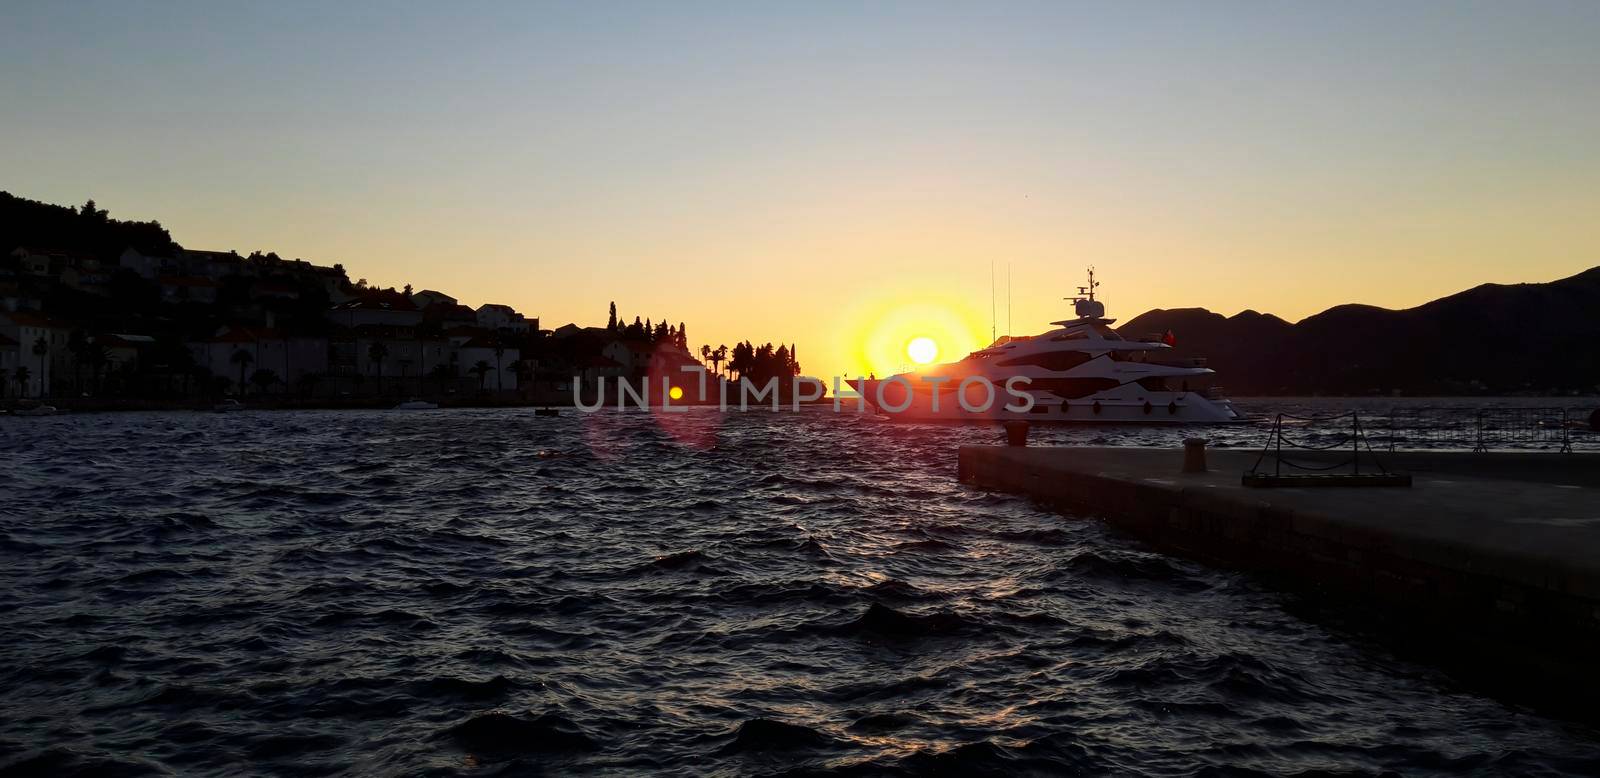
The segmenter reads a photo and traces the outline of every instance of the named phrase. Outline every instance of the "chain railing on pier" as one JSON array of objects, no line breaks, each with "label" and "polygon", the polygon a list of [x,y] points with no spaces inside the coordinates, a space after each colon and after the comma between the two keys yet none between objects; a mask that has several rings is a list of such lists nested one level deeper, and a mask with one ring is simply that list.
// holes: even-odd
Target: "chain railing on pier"
[{"label": "chain railing on pier", "polygon": [[[1247,485],[1268,485],[1251,483],[1251,478],[1258,481],[1300,476],[1330,476],[1347,467],[1350,472],[1337,475],[1374,477],[1390,475],[1368,438],[1360,415],[1354,411],[1341,414],[1322,416],[1304,416],[1282,413],[1275,414],[1270,436],[1246,478]],[[1271,471],[1262,468],[1270,455]]]}]

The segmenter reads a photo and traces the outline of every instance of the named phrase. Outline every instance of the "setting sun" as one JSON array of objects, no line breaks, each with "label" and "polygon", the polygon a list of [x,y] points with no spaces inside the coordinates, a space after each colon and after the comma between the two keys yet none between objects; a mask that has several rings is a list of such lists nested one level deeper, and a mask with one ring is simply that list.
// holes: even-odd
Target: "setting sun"
[{"label": "setting sun", "polygon": [[907,354],[912,361],[917,364],[928,364],[934,361],[938,355],[938,346],[930,337],[916,337],[910,341],[907,347]]}]

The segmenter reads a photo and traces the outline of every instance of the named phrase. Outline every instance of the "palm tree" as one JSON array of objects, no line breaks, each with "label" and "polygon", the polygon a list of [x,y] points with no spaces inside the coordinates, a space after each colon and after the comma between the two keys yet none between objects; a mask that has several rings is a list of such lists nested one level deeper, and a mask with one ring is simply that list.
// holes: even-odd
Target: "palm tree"
[{"label": "palm tree", "polygon": [[18,384],[19,398],[25,398],[27,385],[31,377],[29,369],[25,366],[18,366],[14,371],[13,378]]},{"label": "palm tree", "polygon": [[68,335],[67,350],[73,356],[74,372],[73,393],[82,394],[81,379],[81,371],[86,354],[90,347],[90,342],[85,332],[80,329],[75,329]]},{"label": "palm tree", "polygon": [[480,360],[468,371],[477,375],[480,379],[480,390],[486,391],[486,375],[494,369],[484,360]]},{"label": "palm tree", "polygon": [[261,368],[253,372],[250,378],[251,383],[255,384],[258,389],[258,394],[265,394],[272,385],[279,382],[279,378],[275,372],[266,368]]},{"label": "palm tree", "polygon": [[32,353],[39,357],[41,385],[39,395],[43,398],[47,393],[49,388],[47,384],[48,378],[48,372],[46,365],[45,358],[49,351],[49,345],[46,339],[42,335],[35,340],[32,349]]},{"label": "palm tree", "polygon": [[519,359],[514,361],[505,368],[517,377],[519,390],[524,402],[526,402],[533,372],[533,363],[527,360]]},{"label": "palm tree", "polygon": [[502,368],[501,363],[505,348],[497,338],[494,343],[494,352],[496,359],[497,393],[501,392],[503,388],[501,377]]},{"label": "palm tree", "polygon": [[103,368],[111,361],[110,353],[106,348],[90,341],[85,346],[81,360],[87,362],[91,368],[94,384],[94,390],[97,395],[101,392],[101,375]]},{"label": "palm tree", "polygon": [[455,372],[451,365],[442,363],[437,365],[430,371],[429,375],[439,382],[441,394],[443,393],[446,383],[455,376]]},{"label": "palm tree", "polygon": [[382,395],[382,365],[383,361],[389,353],[386,345],[380,341],[374,341],[369,347],[368,353],[369,359],[374,365],[375,374],[377,377],[377,390],[378,394]]},{"label": "palm tree", "polygon": [[246,369],[254,360],[254,356],[248,351],[242,348],[238,348],[230,357],[230,362],[237,365],[239,369],[238,392],[242,398],[245,387],[245,373]]}]

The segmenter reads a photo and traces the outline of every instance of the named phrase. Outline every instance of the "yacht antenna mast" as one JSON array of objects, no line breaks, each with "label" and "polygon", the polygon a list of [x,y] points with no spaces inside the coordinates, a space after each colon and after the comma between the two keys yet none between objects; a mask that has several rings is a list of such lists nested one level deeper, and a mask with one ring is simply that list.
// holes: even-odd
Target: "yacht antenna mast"
[{"label": "yacht antenna mast", "polygon": [[1011,264],[1008,260],[1007,273],[1007,300],[1008,322],[1008,338],[1011,334],[1012,316],[1011,278]]},{"label": "yacht antenna mast", "polygon": [[1096,303],[1094,293],[1099,284],[1094,278],[1095,272],[1092,265],[1088,269],[1088,285],[1078,287],[1078,296],[1065,299],[1075,304],[1075,310],[1080,317],[1089,316],[1104,316],[1104,308]]},{"label": "yacht antenna mast", "polygon": [[993,260],[991,260],[991,342],[997,340],[996,313],[995,300],[994,265]]}]

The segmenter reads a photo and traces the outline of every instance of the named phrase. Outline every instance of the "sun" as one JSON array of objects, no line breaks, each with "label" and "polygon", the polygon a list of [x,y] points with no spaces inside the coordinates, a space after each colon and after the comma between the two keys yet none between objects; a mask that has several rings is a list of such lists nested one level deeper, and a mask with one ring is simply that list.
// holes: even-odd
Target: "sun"
[{"label": "sun", "polygon": [[928,364],[934,361],[938,356],[938,346],[930,337],[920,336],[911,340],[907,346],[906,353],[915,364]]}]

